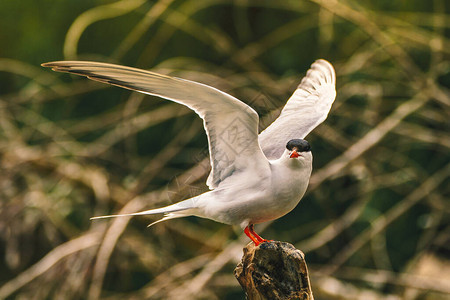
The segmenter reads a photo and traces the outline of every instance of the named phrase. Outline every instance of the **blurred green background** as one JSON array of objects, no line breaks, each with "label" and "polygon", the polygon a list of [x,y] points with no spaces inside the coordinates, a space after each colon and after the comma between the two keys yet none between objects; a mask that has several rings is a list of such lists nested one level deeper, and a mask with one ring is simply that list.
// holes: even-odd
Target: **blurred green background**
[{"label": "blurred green background", "polygon": [[248,240],[237,228],[198,218],[177,219],[146,228],[154,217],[89,222],[91,216],[144,209],[169,204],[206,191],[205,180],[209,170],[207,142],[201,121],[193,112],[177,104],[40,68],[40,63],[65,59],[105,61],[148,69],[209,84],[231,94],[251,105],[262,117],[261,130],[271,123],[313,61],[321,57],[333,63],[337,73],[337,98],[327,120],[307,137],[313,148],[314,169],[307,195],[290,214],[271,223],[256,226],[264,237],[289,242],[305,252],[316,299],[449,299],[450,287],[449,155],[450,85],[450,3],[445,0],[423,1],[331,1],[171,0],[159,1],[127,0],[117,1],[95,0],[59,1],[39,0],[0,1],[0,299],[241,299],[245,298],[232,272]]}]

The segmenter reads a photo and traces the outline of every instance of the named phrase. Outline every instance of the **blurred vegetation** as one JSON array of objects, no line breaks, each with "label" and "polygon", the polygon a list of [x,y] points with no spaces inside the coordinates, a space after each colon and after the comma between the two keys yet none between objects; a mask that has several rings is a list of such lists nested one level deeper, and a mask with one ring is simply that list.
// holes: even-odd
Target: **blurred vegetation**
[{"label": "blurred vegetation", "polygon": [[0,2],[0,173],[0,298],[35,299],[242,299],[244,295],[231,273],[248,239],[236,228],[198,218],[172,220],[147,229],[152,217],[90,222],[89,216],[151,208],[175,202],[206,190],[205,181],[209,168],[206,137],[200,120],[192,111],[173,103],[40,68],[39,63],[65,59],[106,61],[153,70],[209,84],[234,95],[256,109],[262,117],[261,129],[271,123],[314,59],[325,58],[336,66],[339,93],[328,119],[307,137],[314,151],[314,169],[308,193],[294,211],[271,224],[256,226],[264,237],[291,242],[306,253],[316,299],[448,299],[450,291],[449,153],[450,85],[450,3],[444,0],[424,1],[343,1],[169,0],[155,1],[133,0],[80,0],[74,1],[24,0]]}]

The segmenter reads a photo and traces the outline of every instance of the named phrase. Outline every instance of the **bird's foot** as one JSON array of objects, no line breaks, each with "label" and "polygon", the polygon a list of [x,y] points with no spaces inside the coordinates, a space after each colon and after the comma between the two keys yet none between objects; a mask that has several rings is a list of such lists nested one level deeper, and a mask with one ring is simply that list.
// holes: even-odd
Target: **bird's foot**
[{"label": "bird's foot", "polygon": [[255,242],[255,246],[258,246],[259,244],[266,243],[266,242],[269,243],[274,241],[272,240],[262,239],[257,245]]},{"label": "bird's foot", "polygon": [[251,224],[244,229],[244,233],[254,242],[255,246],[257,246],[262,243],[267,242],[271,242],[274,240],[268,240],[263,238],[257,234],[254,230],[254,226],[255,225]]}]

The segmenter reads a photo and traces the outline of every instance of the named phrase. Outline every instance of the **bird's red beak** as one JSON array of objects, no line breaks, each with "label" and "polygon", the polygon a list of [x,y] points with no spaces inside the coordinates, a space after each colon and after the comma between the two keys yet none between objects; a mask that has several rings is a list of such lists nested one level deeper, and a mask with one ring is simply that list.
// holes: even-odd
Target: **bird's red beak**
[{"label": "bird's red beak", "polygon": [[293,150],[290,156],[290,158],[296,158],[300,156],[297,152],[296,150]]}]

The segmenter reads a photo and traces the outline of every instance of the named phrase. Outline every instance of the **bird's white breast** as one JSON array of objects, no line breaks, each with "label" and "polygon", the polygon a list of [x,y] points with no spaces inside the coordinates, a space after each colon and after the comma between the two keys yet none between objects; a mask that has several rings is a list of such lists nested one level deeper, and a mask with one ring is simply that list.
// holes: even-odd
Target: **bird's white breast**
[{"label": "bird's white breast", "polygon": [[276,219],[290,212],[298,203],[304,194],[306,190],[311,172],[311,166],[292,167],[281,164],[271,164],[270,170],[270,174],[262,174],[255,172],[247,172],[231,176],[232,182],[224,182],[224,185],[213,191],[204,194],[199,204],[201,213],[198,215],[224,223],[245,226],[249,224],[256,224],[271,220]]}]

